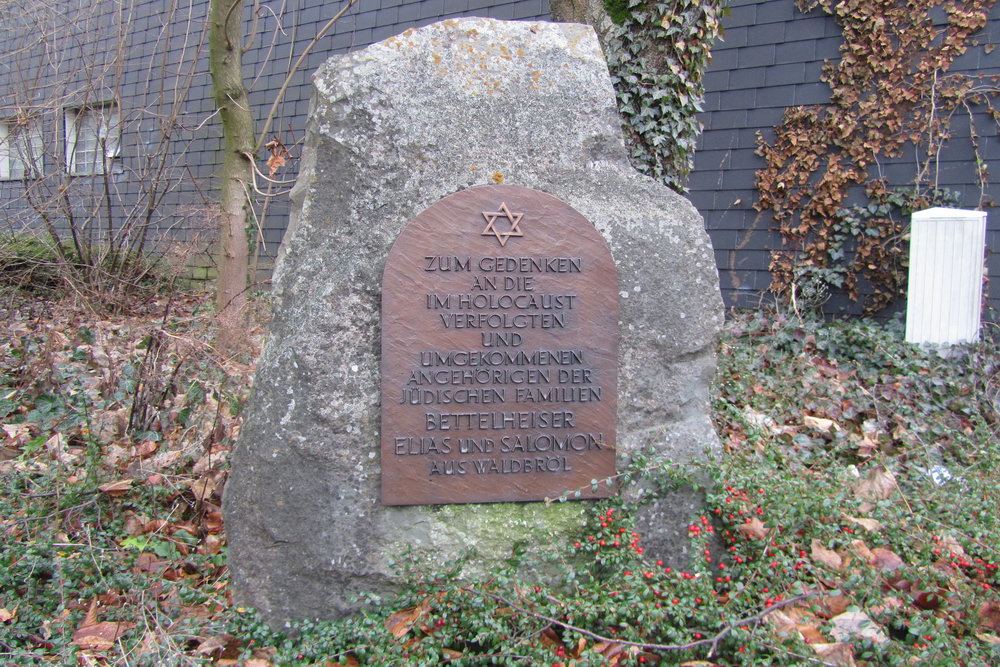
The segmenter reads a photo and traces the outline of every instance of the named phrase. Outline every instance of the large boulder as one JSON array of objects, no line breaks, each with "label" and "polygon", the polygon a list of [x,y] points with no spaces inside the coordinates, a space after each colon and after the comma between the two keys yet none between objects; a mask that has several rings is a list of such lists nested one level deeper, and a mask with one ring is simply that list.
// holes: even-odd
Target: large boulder
[{"label": "large boulder", "polygon": [[[474,548],[477,555],[465,566],[468,577],[485,572],[519,543],[536,555],[578,535],[592,501],[389,507],[380,502],[380,284],[389,249],[408,221],[440,199],[465,188],[502,183],[529,187],[557,197],[588,219],[603,236],[617,265],[620,301],[617,436],[618,470],[640,449],[678,462],[703,459],[719,447],[709,417],[709,391],[722,312],[713,252],[698,212],[680,195],[629,168],[607,68],[592,29],[581,25],[465,19],[444,21],[327,61],[318,71],[292,220],[274,277],[274,314],[224,496],[230,563],[239,603],[259,608],[272,624],[308,617],[337,617],[358,609],[355,593],[392,591],[395,581],[391,561],[410,551],[415,558],[441,564]],[[677,565],[690,561],[685,528],[700,502],[696,494],[682,492],[647,505],[639,518],[648,554]],[[635,495],[635,485],[620,492]]]}]

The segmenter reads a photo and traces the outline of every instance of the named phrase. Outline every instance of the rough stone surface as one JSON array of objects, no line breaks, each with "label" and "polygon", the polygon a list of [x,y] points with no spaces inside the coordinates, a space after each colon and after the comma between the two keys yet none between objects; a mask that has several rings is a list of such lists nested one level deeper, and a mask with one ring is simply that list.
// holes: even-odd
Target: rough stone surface
[{"label": "rough stone surface", "polygon": [[[677,461],[700,459],[719,446],[708,416],[708,386],[715,368],[714,346],[723,315],[713,254],[700,217],[687,200],[628,167],[606,65],[593,32],[588,26],[467,19],[445,21],[328,61],[317,73],[301,174],[293,196],[296,208],[275,276],[273,319],[224,497],[230,561],[239,603],[259,608],[273,625],[295,618],[340,616],[358,608],[351,596],[362,591],[389,592],[393,585],[391,561],[410,547],[416,557],[440,564],[475,546],[479,556],[465,570],[471,576],[487,570],[519,543],[544,551],[578,533],[591,502],[389,507],[379,503],[379,313],[382,270],[391,245],[407,221],[439,199],[464,187],[502,182],[536,188],[562,199],[592,222],[607,241],[619,271],[621,304],[618,428],[619,470],[636,450],[652,446]],[[642,518],[651,555],[675,564],[687,563],[685,528],[699,500],[689,493],[657,503]]]}]

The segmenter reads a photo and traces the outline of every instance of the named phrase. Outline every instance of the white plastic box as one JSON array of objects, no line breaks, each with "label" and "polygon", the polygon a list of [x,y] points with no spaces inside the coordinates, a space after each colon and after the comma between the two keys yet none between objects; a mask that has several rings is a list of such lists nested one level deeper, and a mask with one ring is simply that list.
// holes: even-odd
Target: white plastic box
[{"label": "white plastic box", "polygon": [[906,336],[908,342],[947,345],[978,340],[979,334],[984,268],[986,212],[945,208],[933,208],[913,213],[911,220]]}]

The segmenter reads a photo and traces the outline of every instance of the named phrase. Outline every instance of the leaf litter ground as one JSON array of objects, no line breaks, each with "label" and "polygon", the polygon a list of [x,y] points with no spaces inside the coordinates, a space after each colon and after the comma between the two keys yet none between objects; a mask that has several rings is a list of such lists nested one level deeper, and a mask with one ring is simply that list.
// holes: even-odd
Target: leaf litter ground
[{"label": "leaf litter ground", "polygon": [[[624,502],[595,503],[592,523],[577,541],[552,548],[563,579],[545,587],[517,579],[516,556],[487,581],[465,582],[455,576],[460,563],[433,573],[402,561],[406,586],[397,599],[381,601],[353,619],[336,623],[304,622],[288,634],[274,633],[250,610],[233,607],[225,564],[225,536],[220,507],[227,465],[251,382],[253,353],[226,360],[212,350],[212,319],[203,295],[165,297],[135,315],[100,319],[62,303],[21,303],[6,309],[0,346],[0,660],[12,664],[326,664],[683,664],[976,665],[1000,663],[998,421],[1000,355],[993,344],[970,346],[950,360],[900,342],[897,325],[787,321],[779,315],[743,314],[732,319],[721,344],[713,412],[727,455],[709,468],[708,511],[692,518],[688,536],[705,556],[682,573],[648,560]],[[628,475],[657,474],[671,463],[639,458]],[[256,327],[250,345],[259,346],[262,327]],[[696,478],[706,470],[673,471]]]}]

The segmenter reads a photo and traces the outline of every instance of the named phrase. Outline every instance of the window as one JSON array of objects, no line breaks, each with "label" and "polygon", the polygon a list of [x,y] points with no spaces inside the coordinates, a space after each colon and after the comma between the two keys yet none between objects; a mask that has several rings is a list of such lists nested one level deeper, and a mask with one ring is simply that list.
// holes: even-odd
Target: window
[{"label": "window", "polygon": [[31,120],[26,121],[8,120],[0,122],[0,179],[6,180],[30,178],[41,175],[43,164],[43,149],[41,129],[38,123]]},{"label": "window", "polygon": [[120,155],[120,118],[118,106],[114,104],[107,104],[65,110],[66,152],[66,163],[68,171],[71,175],[98,175],[114,168],[111,162]]}]

